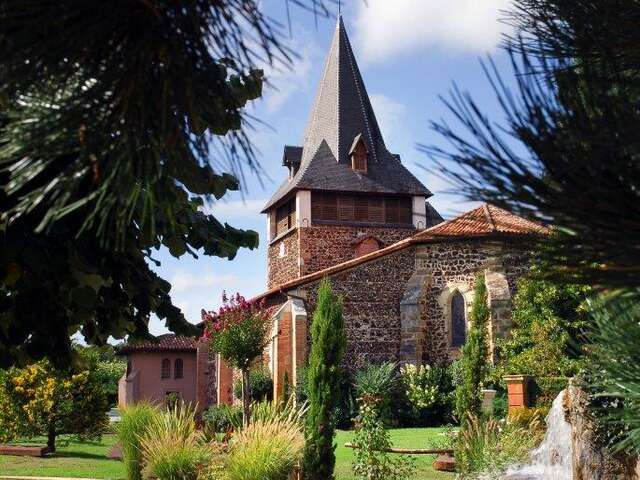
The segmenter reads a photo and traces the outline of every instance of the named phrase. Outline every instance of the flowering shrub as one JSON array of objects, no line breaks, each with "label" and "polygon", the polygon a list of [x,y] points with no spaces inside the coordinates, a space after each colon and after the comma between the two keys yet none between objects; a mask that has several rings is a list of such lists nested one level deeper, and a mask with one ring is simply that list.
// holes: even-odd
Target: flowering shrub
[{"label": "flowering shrub", "polygon": [[249,423],[250,387],[249,369],[253,362],[260,356],[270,340],[271,320],[272,310],[265,307],[264,301],[260,302],[250,302],[238,293],[229,298],[223,293],[223,304],[217,312],[212,311],[208,312],[202,310],[202,318],[206,326],[204,334],[204,338],[208,340],[211,351],[220,355],[229,365],[242,370],[243,386],[242,394],[244,419],[245,424]]},{"label": "flowering shrub", "polygon": [[439,391],[438,378],[434,374],[435,372],[430,365],[421,365],[417,367],[412,364],[406,364],[401,369],[401,378],[406,390],[407,397],[411,403],[416,408],[429,408],[436,402]]},{"label": "flowering shrub", "polygon": [[55,451],[55,440],[58,433],[73,433],[85,437],[98,437],[109,423],[105,413],[108,409],[108,402],[94,368],[81,371],[62,371],[54,368],[48,360],[44,360],[21,369],[13,367],[0,376],[0,442],[9,441],[18,436],[31,437],[39,435],[47,435],[49,451]]}]

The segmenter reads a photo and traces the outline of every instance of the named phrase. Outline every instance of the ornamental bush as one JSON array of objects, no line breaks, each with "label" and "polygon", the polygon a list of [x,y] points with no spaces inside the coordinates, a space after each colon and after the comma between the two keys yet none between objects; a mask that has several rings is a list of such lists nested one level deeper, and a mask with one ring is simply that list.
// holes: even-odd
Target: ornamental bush
[{"label": "ornamental bush", "polygon": [[238,293],[230,298],[223,293],[223,304],[217,312],[212,311],[208,312],[202,310],[202,318],[206,325],[205,329],[204,338],[208,339],[211,351],[221,356],[230,366],[240,369],[242,374],[243,423],[248,426],[250,419],[251,383],[249,372],[251,366],[262,353],[270,341],[271,321],[271,309],[265,307],[264,301],[259,303],[248,301]]},{"label": "ornamental bush", "polygon": [[77,371],[71,369],[61,370],[54,368],[47,359],[21,369],[13,367],[0,375],[0,442],[5,442],[20,437],[46,436],[48,449],[55,453],[56,437],[60,434],[75,434],[83,438],[98,438],[108,426],[108,419],[106,415],[109,405],[100,380],[96,374],[95,364],[90,365],[88,369]]},{"label": "ornamental bush", "polygon": [[490,313],[487,301],[487,292],[483,273],[479,273],[476,277],[473,305],[469,315],[470,323],[469,333],[461,354],[460,363],[462,382],[456,389],[456,415],[461,423],[465,422],[469,415],[479,416],[481,412],[482,400],[481,390],[489,372],[489,344],[488,340],[489,330],[488,322]]},{"label": "ornamental bush", "polygon": [[[449,365],[443,364],[417,366],[407,365],[401,369],[401,384],[402,390],[393,400],[394,408],[393,416],[397,418],[399,423],[405,426],[437,426],[451,423],[454,419],[455,395],[454,377],[457,367],[455,363]],[[404,411],[399,410],[405,404]]]}]

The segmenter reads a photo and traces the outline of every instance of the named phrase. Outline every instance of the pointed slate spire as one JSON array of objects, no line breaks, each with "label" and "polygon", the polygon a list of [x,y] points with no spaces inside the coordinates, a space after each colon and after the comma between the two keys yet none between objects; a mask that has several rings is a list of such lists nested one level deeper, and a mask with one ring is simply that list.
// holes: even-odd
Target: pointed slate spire
[{"label": "pointed slate spire", "polygon": [[[389,152],[385,145],[350,44],[342,18],[339,16],[316,96],[314,100],[304,135],[302,147],[285,146],[284,164],[296,173],[282,184],[263,208],[264,213],[288,198],[298,189],[400,195],[414,195],[430,197],[431,193],[417,178],[402,165],[398,156]],[[366,172],[353,170],[349,152],[357,138],[365,143],[368,156]]]},{"label": "pointed slate spire", "polygon": [[385,148],[383,139],[347,35],[342,16],[339,16],[319,86],[306,128],[303,144],[304,150],[302,161],[303,165],[315,155],[323,140],[327,142],[329,149],[338,162],[350,162],[348,152],[357,134],[362,136],[372,156],[372,161],[377,161],[381,150]]}]

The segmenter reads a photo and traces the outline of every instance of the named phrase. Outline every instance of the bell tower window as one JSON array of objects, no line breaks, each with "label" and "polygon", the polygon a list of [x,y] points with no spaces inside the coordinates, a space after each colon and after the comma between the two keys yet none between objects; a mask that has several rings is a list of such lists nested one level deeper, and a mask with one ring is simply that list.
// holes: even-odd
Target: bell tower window
[{"label": "bell tower window", "polygon": [[352,169],[359,172],[363,173],[367,173],[368,169],[368,150],[366,145],[363,139],[362,134],[358,134],[355,138],[349,151],[349,155],[352,161]]}]

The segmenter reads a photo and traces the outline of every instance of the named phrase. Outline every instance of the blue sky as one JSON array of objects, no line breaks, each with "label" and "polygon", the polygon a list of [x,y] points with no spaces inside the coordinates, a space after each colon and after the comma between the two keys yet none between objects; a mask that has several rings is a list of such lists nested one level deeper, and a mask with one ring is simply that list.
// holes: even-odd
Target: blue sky
[{"label": "blue sky", "polygon": [[[463,90],[469,91],[491,117],[501,119],[502,115],[480,65],[480,60],[490,54],[506,78],[511,77],[508,58],[496,47],[507,27],[499,19],[501,10],[508,6],[508,0],[367,0],[343,1],[343,17],[369,94],[388,148],[401,156],[403,162],[434,194],[430,202],[447,218],[473,206],[457,196],[442,193],[450,187],[434,174],[430,160],[416,149],[416,144],[443,145],[443,140],[429,129],[428,121],[443,119],[455,122],[438,96],[448,94],[454,81]],[[259,158],[267,178],[247,173],[243,195],[233,194],[212,206],[212,212],[220,219],[235,227],[256,230],[260,236],[260,247],[256,250],[241,250],[233,261],[201,256],[197,259],[185,256],[178,260],[162,250],[153,256],[162,262],[155,270],[172,284],[171,296],[190,322],[198,322],[202,307],[208,310],[219,307],[222,291],[239,292],[247,297],[260,293],[266,286],[266,218],[258,212],[287,172],[281,165],[283,145],[299,145],[335,25],[335,19],[318,19],[316,27],[313,15],[292,7],[292,35],[285,40],[300,55],[291,69],[264,68],[273,88],[267,88],[262,98],[251,105],[248,111],[269,126],[259,126],[250,136],[260,151]],[[286,23],[285,0],[265,0],[264,7],[276,20]],[[149,325],[153,334],[168,332],[155,317]]]}]

